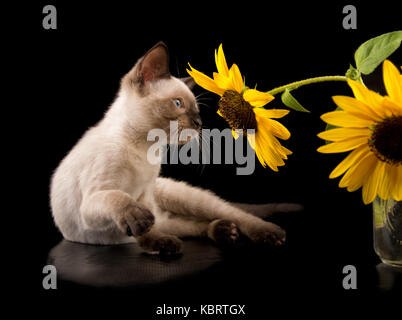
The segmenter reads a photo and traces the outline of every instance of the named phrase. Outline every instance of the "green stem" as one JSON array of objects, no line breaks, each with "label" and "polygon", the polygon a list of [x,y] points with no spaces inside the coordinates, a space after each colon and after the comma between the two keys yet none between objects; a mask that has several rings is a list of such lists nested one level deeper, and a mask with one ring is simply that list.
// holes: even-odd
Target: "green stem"
[{"label": "green stem", "polygon": [[345,81],[348,79],[344,76],[323,76],[321,77],[316,77],[303,80],[294,82],[280,87],[278,87],[267,92],[268,93],[272,95],[275,95],[286,90],[291,88],[292,90],[304,85],[321,82],[332,81]]}]

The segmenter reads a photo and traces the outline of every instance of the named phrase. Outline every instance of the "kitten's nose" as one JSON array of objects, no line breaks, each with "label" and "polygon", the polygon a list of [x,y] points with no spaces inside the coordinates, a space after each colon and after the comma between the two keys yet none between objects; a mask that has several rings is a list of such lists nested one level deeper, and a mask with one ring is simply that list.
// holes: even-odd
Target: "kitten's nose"
[{"label": "kitten's nose", "polygon": [[202,123],[200,117],[196,117],[198,118],[192,118],[193,124],[198,128],[200,128]]}]

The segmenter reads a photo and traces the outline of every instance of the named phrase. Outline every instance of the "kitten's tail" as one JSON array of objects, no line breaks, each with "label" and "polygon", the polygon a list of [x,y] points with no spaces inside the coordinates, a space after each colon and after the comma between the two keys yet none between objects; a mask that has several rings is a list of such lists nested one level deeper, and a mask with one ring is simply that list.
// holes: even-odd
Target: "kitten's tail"
[{"label": "kitten's tail", "polygon": [[240,203],[236,203],[232,202],[231,205],[250,213],[258,217],[263,218],[267,218],[277,213],[283,213],[298,212],[303,210],[305,208],[301,204],[293,203],[276,203],[256,204]]}]

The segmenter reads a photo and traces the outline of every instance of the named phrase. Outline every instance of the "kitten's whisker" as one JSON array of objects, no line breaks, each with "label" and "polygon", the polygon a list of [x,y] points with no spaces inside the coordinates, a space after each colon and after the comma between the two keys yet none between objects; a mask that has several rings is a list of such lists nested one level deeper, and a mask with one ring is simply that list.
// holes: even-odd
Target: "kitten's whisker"
[{"label": "kitten's whisker", "polygon": [[195,100],[198,102],[205,101],[212,101],[212,99],[204,98],[199,98]]},{"label": "kitten's whisker", "polygon": [[204,105],[210,107],[208,103],[211,103],[207,101],[197,101],[195,102],[199,105]]},{"label": "kitten's whisker", "polygon": [[[198,165],[197,170],[198,172],[199,170],[199,175],[200,177],[203,173],[204,169],[206,165],[202,163]],[[199,169],[200,168],[202,169]]]},{"label": "kitten's whisker", "polygon": [[180,74],[178,60],[177,56],[175,57],[176,59],[175,58],[176,62],[176,67],[178,76],[180,79]]},{"label": "kitten's whisker", "polygon": [[215,139],[211,139],[209,140],[213,142],[211,143],[215,146],[217,146],[217,145],[214,140]]},{"label": "kitten's whisker", "polygon": [[[200,135],[199,136],[201,137],[202,141],[206,143],[207,145],[208,143],[208,141],[200,132]],[[209,139],[209,141],[213,141],[212,142],[216,147],[216,144],[214,140],[215,139]],[[202,125],[202,129],[210,129],[206,126]]]},{"label": "kitten's whisker", "polygon": [[[199,166],[197,168],[198,171],[200,176],[202,175],[205,168],[205,164],[202,162],[203,158],[202,154],[204,151],[201,147],[201,145],[207,146],[210,145],[206,142],[208,142],[204,136],[203,136],[201,132],[200,133],[199,135],[201,142],[199,145],[200,150],[201,149],[200,156],[201,157]],[[211,150],[207,150],[208,154],[210,151]],[[202,169],[199,169],[200,168]]]},{"label": "kitten's whisker", "polygon": [[[216,141],[215,143],[214,139],[211,139],[207,140],[204,136],[200,135],[200,136],[202,140],[207,146],[211,144],[210,143],[211,141],[213,145],[216,146],[217,146]],[[210,150],[206,150],[209,152],[210,152]]]},{"label": "kitten's whisker", "polygon": [[197,101],[198,100],[214,100],[212,98],[208,96],[203,96],[199,95],[195,97]]},{"label": "kitten's whisker", "polygon": [[202,158],[201,152],[202,154],[202,145],[205,141],[205,138],[203,137],[201,131],[198,136],[199,140],[199,151],[201,151],[200,154]]},{"label": "kitten's whisker", "polygon": [[213,99],[206,97],[201,97],[203,98],[197,97],[196,100],[197,102],[202,101],[212,101]]},{"label": "kitten's whisker", "polygon": [[198,102],[198,105],[208,107],[206,108],[215,109],[209,105],[206,104],[201,102]]},{"label": "kitten's whisker", "polygon": [[196,98],[201,97],[210,93],[207,91],[206,92],[202,92],[196,96]]},{"label": "kitten's whisker", "polygon": [[203,105],[210,107],[208,104],[203,101],[197,101],[198,104]]}]

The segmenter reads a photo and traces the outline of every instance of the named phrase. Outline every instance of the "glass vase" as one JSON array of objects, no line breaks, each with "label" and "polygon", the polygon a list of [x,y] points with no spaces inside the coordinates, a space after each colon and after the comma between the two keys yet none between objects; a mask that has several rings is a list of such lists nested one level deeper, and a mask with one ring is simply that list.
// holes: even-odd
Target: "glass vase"
[{"label": "glass vase", "polygon": [[385,264],[402,268],[402,201],[396,201],[393,199],[383,200],[377,197],[373,203],[374,231],[374,248],[376,253]]}]

